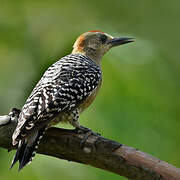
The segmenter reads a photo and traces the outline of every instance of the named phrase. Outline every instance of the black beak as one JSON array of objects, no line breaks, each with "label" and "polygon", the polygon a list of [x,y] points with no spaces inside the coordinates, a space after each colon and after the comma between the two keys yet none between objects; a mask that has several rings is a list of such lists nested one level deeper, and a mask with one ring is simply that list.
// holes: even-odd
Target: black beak
[{"label": "black beak", "polygon": [[115,38],[111,39],[108,43],[112,45],[112,47],[117,46],[128,43],[133,42],[134,42],[133,38],[129,38],[123,37],[125,38]]}]

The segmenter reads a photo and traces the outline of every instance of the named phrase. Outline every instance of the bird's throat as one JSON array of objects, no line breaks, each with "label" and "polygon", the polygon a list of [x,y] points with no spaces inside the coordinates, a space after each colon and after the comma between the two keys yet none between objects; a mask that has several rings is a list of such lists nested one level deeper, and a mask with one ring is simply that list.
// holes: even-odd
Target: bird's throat
[{"label": "bird's throat", "polygon": [[98,65],[102,65],[101,64],[102,55],[98,54],[95,52],[89,51],[91,50],[84,51],[84,49],[78,48],[74,48],[72,52],[72,54],[81,54],[90,58]]}]

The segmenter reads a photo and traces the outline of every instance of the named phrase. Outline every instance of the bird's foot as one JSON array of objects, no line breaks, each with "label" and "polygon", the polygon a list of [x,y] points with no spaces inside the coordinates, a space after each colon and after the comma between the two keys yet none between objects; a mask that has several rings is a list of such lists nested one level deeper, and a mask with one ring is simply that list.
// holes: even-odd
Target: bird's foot
[{"label": "bird's foot", "polygon": [[90,135],[99,136],[101,135],[98,133],[93,132],[92,130],[88,128],[83,126],[79,126],[78,128],[77,126],[75,130],[77,134],[83,134],[90,133]]},{"label": "bird's foot", "polygon": [[81,141],[80,146],[82,147],[87,140],[89,136],[93,135],[96,136],[100,136],[100,134],[92,131],[92,130],[88,128],[83,126],[80,126],[76,128],[75,131],[77,134],[85,134],[85,135]]}]

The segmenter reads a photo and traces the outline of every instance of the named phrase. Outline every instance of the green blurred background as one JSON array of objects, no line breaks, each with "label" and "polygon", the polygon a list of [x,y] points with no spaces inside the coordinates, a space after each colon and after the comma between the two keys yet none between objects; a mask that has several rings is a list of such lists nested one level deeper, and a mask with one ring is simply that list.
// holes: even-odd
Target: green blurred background
[{"label": "green blurred background", "polygon": [[[135,42],[118,48],[114,48],[103,57],[103,68],[104,82],[99,94],[95,102],[80,118],[81,123],[106,137],[127,145],[132,146],[151,154],[180,168],[180,143],[179,139],[180,133],[180,113],[179,109],[180,105],[180,98],[179,94],[180,90],[179,72],[180,66],[179,39],[180,25],[180,10],[179,12],[180,1],[176,0],[169,1],[167,0],[152,1],[108,0],[99,1],[95,0],[68,0],[64,1],[56,0],[17,0],[0,0],[0,114],[8,114],[10,107],[16,107],[21,108],[32,89],[48,66],[63,56],[71,52],[73,43],[78,35],[84,32],[91,30],[101,30],[115,36],[127,36],[135,38]],[[55,178],[69,180],[82,180],[86,179],[101,180],[122,180],[126,178],[88,166],[62,160],[38,154],[31,165],[26,167],[22,172],[17,173],[17,166],[10,171],[9,168],[14,152],[7,153],[7,150],[0,148],[0,180],[47,180]]]}]

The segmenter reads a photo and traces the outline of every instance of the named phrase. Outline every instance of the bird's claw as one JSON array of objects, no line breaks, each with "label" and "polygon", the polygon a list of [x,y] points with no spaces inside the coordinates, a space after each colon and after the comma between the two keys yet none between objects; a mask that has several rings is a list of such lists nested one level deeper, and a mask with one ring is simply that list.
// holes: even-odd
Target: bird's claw
[{"label": "bird's claw", "polygon": [[89,133],[90,135],[99,136],[101,135],[98,133],[93,132],[92,130],[88,128],[83,126],[80,126],[75,129],[75,130],[77,134],[84,134]]},{"label": "bird's claw", "polygon": [[100,136],[100,134],[98,133],[93,132],[92,130],[88,128],[83,126],[79,126],[79,127],[75,129],[76,133],[79,134],[85,134],[82,140],[81,141],[80,146],[83,147],[84,143],[87,141],[88,137],[92,135],[96,136]]}]

